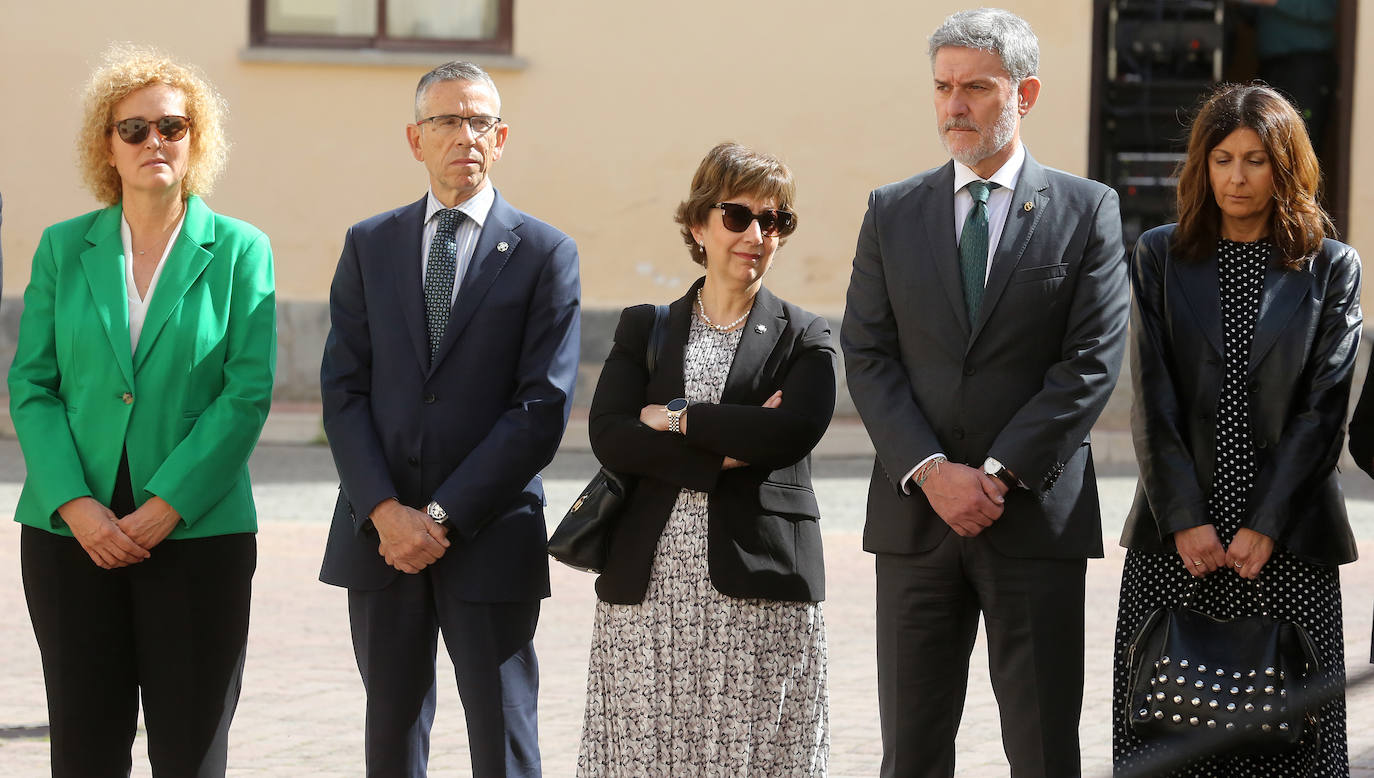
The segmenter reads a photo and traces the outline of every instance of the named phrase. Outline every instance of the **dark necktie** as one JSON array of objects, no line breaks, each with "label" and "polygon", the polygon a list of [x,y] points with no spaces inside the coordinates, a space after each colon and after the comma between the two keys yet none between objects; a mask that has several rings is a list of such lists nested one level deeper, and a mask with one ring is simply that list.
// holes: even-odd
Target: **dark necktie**
[{"label": "dark necktie", "polygon": [[989,242],[989,221],[987,203],[991,190],[1000,187],[997,183],[975,180],[966,185],[974,203],[965,220],[960,237],[959,249],[964,297],[971,327],[977,322],[980,305],[984,294]]},{"label": "dark necktie", "polygon": [[437,226],[429,248],[424,281],[425,308],[431,361],[436,353],[444,335],[453,299],[457,254],[456,230],[466,216],[458,209],[446,209],[437,213]]}]

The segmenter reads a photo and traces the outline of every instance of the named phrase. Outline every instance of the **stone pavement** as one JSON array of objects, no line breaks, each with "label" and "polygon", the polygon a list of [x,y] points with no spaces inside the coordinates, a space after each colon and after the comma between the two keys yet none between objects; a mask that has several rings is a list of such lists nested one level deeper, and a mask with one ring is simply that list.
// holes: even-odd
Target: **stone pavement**
[{"label": "stone pavement", "polygon": [[[361,776],[363,694],[350,651],[344,593],[315,581],[336,485],[327,451],[319,447],[264,445],[252,464],[262,521],[245,687],[231,735],[230,776]],[[817,460],[817,490],[826,524],[832,749],[831,776],[875,776],[880,756],[874,668],[874,589],[871,557],[861,550],[859,541],[868,463],[858,450],[845,457]],[[537,644],[542,671],[541,736],[546,776],[573,776],[582,711],[585,667],[594,601],[591,576],[553,565],[554,596],[544,604]],[[17,524],[0,519],[0,600],[9,604],[0,614],[0,776],[46,776],[48,745],[41,733],[46,720],[41,673],[19,581]],[[1085,775],[1106,776],[1110,771],[1110,670],[1117,587],[1123,553],[1109,542],[1107,558],[1088,565],[1087,681],[1082,728]],[[1374,487],[1359,473],[1347,478],[1364,560],[1342,568],[1346,616],[1347,666],[1353,674],[1369,668],[1371,604],[1374,588]],[[974,653],[968,701],[959,738],[960,776],[1006,776],[997,712],[987,679],[985,651],[981,639]],[[441,672],[439,709],[434,730],[431,776],[470,776],[464,744],[464,718],[449,673]],[[1350,735],[1353,774],[1374,777],[1374,682],[1350,694]],[[548,470],[550,514],[560,514],[595,467],[588,455],[573,451]],[[1115,535],[1129,503],[1135,477],[1123,471],[1101,479],[1107,535]],[[0,440],[0,517],[11,516],[23,468],[13,440]],[[134,776],[149,776],[142,737],[136,746]]]}]

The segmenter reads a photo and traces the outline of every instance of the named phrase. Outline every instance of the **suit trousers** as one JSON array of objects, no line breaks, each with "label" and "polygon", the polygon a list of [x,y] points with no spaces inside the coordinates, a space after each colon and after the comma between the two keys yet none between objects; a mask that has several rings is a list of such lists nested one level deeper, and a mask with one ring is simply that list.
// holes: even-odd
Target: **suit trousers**
[{"label": "suit trousers", "polygon": [[399,574],[385,589],[372,591],[349,589],[348,603],[355,656],[366,692],[365,735],[366,775],[370,778],[424,778],[427,770],[430,732],[435,712],[437,635],[441,629],[454,669],[458,691],[465,713],[472,770],[474,776],[541,776],[537,723],[538,668],[533,642],[540,606],[539,601],[490,603],[461,601],[435,585],[433,566],[415,574]]},{"label": "suit trousers", "polygon": [[248,629],[252,578],[256,564],[256,540],[254,534],[234,534],[200,539],[168,540],[154,547],[148,560],[109,571],[95,565],[77,540],[27,526],[21,530],[21,566],[26,598],[42,660],[49,712],[52,773],[54,777],[91,778],[129,775],[141,694],[152,774],[158,778],[205,778],[225,775],[229,728],[240,694]]},{"label": "suit trousers", "polygon": [[966,696],[970,655],[975,642],[980,612],[985,619],[991,680],[999,708],[1004,747],[1014,778],[1079,776],[1081,771],[1078,732],[1083,690],[1085,559],[1019,559],[999,553],[985,537],[963,538],[951,531],[935,549],[917,554],[876,554],[878,683],[883,753],[881,775],[885,778],[955,776],[955,740]]}]

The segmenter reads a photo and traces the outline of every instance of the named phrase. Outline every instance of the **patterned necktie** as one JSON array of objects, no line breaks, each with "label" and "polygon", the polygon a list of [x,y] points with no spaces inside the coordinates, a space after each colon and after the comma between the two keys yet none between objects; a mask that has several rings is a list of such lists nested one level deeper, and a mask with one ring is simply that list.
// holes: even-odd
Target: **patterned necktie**
[{"label": "patterned necktie", "polygon": [[431,360],[436,353],[443,337],[452,304],[455,279],[457,254],[456,230],[464,220],[465,214],[456,209],[447,209],[437,212],[437,226],[429,249],[424,281],[425,308]]},{"label": "patterned necktie", "polygon": [[973,205],[968,213],[961,232],[959,249],[964,295],[970,326],[976,324],[985,286],[989,241],[989,223],[987,203],[991,190],[1000,187],[997,183],[976,180],[968,183],[967,188],[973,200]]}]

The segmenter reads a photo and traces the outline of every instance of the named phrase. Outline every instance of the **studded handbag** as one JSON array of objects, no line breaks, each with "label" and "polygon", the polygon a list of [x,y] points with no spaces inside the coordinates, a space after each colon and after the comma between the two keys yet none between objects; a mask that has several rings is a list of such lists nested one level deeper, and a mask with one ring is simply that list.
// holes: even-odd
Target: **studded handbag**
[{"label": "studded handbag", "polygon": [[[636,482],[633,477],[617,473],[602,467],[583,490],[549,538],[548,553],[555,559],[578,570],[597,573],[605,568],[611,538],[623,508]],[[649,375],[653,374],[667,329],[668,305],[658,305],[655,311],[655,318],[647,340],[645,364]]]},{"label": "studded handbag", "polygon": [[1144,619],[1129,647],[1127,665],[1131,687],[1126,698],[1126,718],[1133,732],[1143,739],[1168,741],[1182,749],[1215,754],[1238,750],[1266,754],[1282,753],[1317,735],[1317,710],[1308,691],[1321,667],[1313,641],[1302,626],[1263,615],[1221,620],[1186,605],[1197,590],[1196,586],[1180,607],[1157,609]]}]

